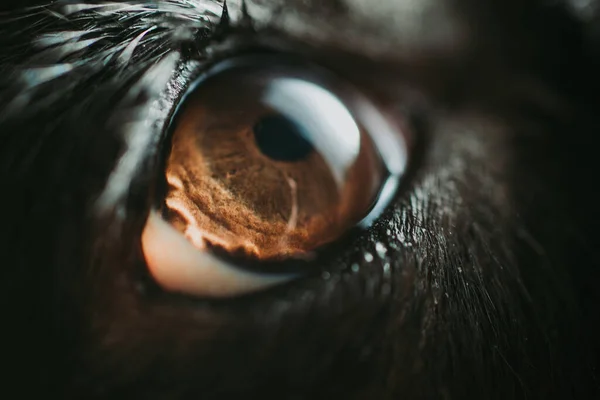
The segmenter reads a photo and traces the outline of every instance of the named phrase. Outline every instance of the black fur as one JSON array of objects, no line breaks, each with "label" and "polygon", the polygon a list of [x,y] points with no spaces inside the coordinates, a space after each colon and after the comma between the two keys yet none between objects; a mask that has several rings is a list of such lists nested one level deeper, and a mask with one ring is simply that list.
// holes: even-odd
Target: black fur
[{"label": "black fur", "polygon": [[[0,15],[0,168],[1,195],[0,258],[3,269],[3,354],[9,372],[4,386],[27,398],[39,393],[67,398],[222,398],[591,399],[598,397],[598,235],[597,154],[593,144],[598,128],[594,17],[584,18],[566,3],[448,1],[451,11],[471,22],[476,34],[465,53],[414,59],[400,53],[374,61],[357,50],[336,49],[335,42],[319,43],[278,32],[277,24],[225,23],[211,0],[104,3],[91,7],[65,2],[27,8],[22,5]],[[322,268],[331,274],[311,277],[253,296],[214,303],[164,294],[147,279],[138,238],[151,204],[164,125],[182,92],[208,63],[257,47],[281,48],[282,44],[347,76],[386,101],[396,115],[409,121],[418,143],[411,172],[393,205],[376,224],[323,262]],[[362,29],[359,21],[344,17],[338,22],[340,32]],[[302,15],[312,15],[311,2],[288,1]]]}]

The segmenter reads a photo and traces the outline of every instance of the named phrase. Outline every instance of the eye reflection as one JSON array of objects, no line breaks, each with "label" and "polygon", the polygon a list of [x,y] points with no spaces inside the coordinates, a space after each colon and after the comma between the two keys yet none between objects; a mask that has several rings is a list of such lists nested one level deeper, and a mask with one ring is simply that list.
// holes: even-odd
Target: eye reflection
[{"label": "eye reflection", "polygon": [[[335,78],[307,66],[266,57],[257,57],[227,64],[202,77],[186,95],[173,120],[170,146],[165,165],[166,188],[161,214],[170,227],[179,232],[198,252],[207,253],[217,250],[242,259],[279,262],[291,259],[307,259],[319,248],[336,240],[381,207],[382,195],[393,191],[406,162],[406,137],[392,130],[372,104],[358,92]],[[158,255],[156,229],[147,228],[143,240],[150,270],[161,284],[160,271],[176,274],[175,268],[164,268],[169,259]],[[196,275],[193,269],[209,268],[205,265],[195,265],[186,275]],[[392,162],[386,161],[382,155],[395,155]],[[282,280],[269,279],[269,285]],[[251,291],[261,287],[254,282]],[[214,261],[210,268],[219,268]]]}]

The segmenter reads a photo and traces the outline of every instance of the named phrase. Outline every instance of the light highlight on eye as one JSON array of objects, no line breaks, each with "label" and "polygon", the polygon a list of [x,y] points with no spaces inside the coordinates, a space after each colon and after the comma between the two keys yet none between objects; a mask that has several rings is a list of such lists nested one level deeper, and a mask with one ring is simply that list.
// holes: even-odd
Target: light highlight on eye
[{"label": "light highlight on eye", "polygon": [[[275,270],[260,274],[241,269],[217,256],[224,253],[240,263],[266,261],[272,265],[294,259],[310,259],[316,250],[339,239],[352,228],[373,219],[372,210],[380,212],[395,190],[406,163],[407,137],[392,128],[365,96],[340,80],[308,66],[267,57],[258,57],[225,64],[200,79],[186,95],[173,120],[168,153],[165,157],[165,188],[161,209],[150,217],[142,239],[144,253],[152,275],[163,288],[197,296],[228,297],[262,289],[292,279]],[[382,142],[390,145],[384,151],[377,148]],[[379,130],[372,133],[370,123]]]},{"label": "light highlight on eye", "polygon": [[[311,139],[315,148],[322,154],[325,161],[329,164],[330,170],[336,179],[337,185],[343,185],[345,177],[343,172],[349,169],[359,156],[361,149],[361,133],[356,121],[340,100],[324,89],[313,83],[293,78],[277,78],[267,87],[264,100],[266,104],[290,120],[299,122],[304,128],[304,136]],[[316,132],[329,132],[325,135],[313,134]]]}]

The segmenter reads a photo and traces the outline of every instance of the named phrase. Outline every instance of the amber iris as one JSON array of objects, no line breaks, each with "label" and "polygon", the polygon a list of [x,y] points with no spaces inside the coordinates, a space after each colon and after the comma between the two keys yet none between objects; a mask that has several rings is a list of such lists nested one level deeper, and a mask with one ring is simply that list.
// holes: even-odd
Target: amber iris
[{"label": "amber iris", "polygon": [[167,188],[162,215],[198,249],[218,247],[234,254],[261,260],[282,260],[292,257],[303,257],[323,245],[335,241],[369,212],[386,178],[387,170],[370,136],[344,100],[344,95],[336,94],[337,84],[328,85],[328,79],[316,78],[299,67],[256,63],[229,67],[202,79],[184,100],[173,121],[170,151],[166,160]]}]

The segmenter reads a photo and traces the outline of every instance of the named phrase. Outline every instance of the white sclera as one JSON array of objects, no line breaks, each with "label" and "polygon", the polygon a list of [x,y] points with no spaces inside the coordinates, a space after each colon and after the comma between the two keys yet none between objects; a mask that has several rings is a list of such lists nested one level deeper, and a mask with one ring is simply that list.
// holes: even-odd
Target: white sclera
[{"label": "white sclera", "polygon": [[179,232],[164,220],[155,212],[151,212],[142,236],[142,247],[149,270],[152,276],[161,287],[168,291],[201,297],[220,298],[227,298],[262,290],[294,279],[294,275],[263,275],[242,270],[222,261],[205,251],[198,250]]}]

